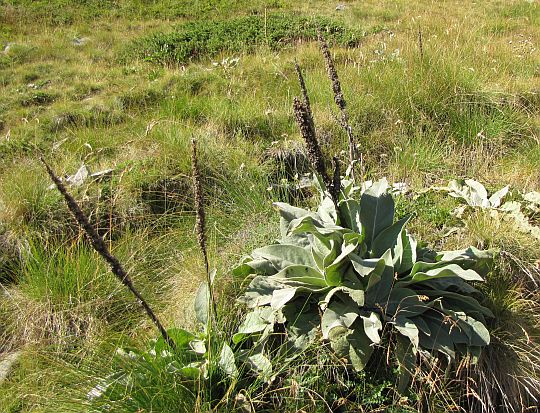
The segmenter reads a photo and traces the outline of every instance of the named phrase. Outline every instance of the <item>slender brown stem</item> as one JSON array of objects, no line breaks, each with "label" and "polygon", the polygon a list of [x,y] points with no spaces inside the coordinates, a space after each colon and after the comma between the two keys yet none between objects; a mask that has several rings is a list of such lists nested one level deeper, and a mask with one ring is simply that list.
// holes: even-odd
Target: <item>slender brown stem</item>
[{"label": "slender brown stem", "polygon": [[420,58],[423,62],[424,58],[423,39],[423,36],[421,28],[419,26],[418,31],[418,44],[420,56]]},{"label": "slender brown stem", "polygon": [[164,340],[171,348],[175,349],[175,344],[149,305],[134,286],[132,280],[116,257],[112,255],[103,239],[90,223],[87,217],[74,199],[68,192],[65,186],[42,156],[41,161],[44,165],[48,174],[64,198],[69,210],[82,228],[90,240],[93,247],[96,251],[110,266],[111,270],[124,286],[128,288],[138,301],[160,332]]},{"label": "slender brown stem", "polygon": [[[357,150],[355,138],[351,127],[349,121],[348,113],[346,108],[346,104],[337,72],[334,62],[330,53],[328,45],[323,36],[319,32],[319,40],[321,49],[326,65],[327,73],[332,85],[334,96],[334,100],[341,113],[341,125],[347,133],[349,150],[349,161],[352,166],[357,158]],[[354,166],[351,170],[352,177],[354,180]]]}]

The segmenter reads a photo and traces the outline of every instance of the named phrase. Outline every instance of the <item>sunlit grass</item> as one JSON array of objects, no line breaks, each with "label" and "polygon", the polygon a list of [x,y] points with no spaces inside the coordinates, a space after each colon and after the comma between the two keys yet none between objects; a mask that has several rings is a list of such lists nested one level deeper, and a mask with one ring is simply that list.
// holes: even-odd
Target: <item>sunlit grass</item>
[{"label": "sunlit grass", "polygon": [[[0,386],[0,411],[84,411],[86,389],[78,389],[79,406],[63,407],[61,394],[74,390],[62,373],[87,387],[110,368],[110,350],[118,344],[118,335],[144,342],[155,333],[142,318],[141,311],[92,252],[42,170],[36,155],[43,152],[60,175],[73,175],[83,162],[93,171],[113,169],[112,179],[71,188],[162,318],[171,326],[190,327],[194,324],[191,303],[205,269],[195,247],[190,178],[189,142],[198,138],[208,207],[211,265],[218,268],[218,292],[224,308],[231,308],[238,281],[227,272],[251,248],[270,242],[278,235],[271,205],[277,194],[268,190],[273,175],[265,154],[274,141],[300,141],[290,107],[299,90],[293,65],[296,58],[303,68],[325,156],[343,155],[347,138],[336,122],[331,89],[317,44],[298,42],[280,51],[259,47],[246,52],[222,52],[182,67],[166,67],[120,58],[128,43],[152,33],[168,31],[185,21],[277,12],[323,15],[369,32],[359,48],[332,47],[363,161],[365,178],[387,177],[418,190],[458,177],[474,177],[497,188],[510,183],[515,190],[539,190],[540,69],[538,59],[540,6],[535,2],[522,1],[471,3],[375,0],[344,2],[345,10],[336,10],[336,4],[315,0],[295,2],[287,1],[264,2],[198,1],[190,5],[173,2],[146,4],[139,2],[42,2],[12,1],[0,6],[0,225],[25,248],[18,282],[0,286],[0,348],[25,348],[23,359],[10,382]],[[523,329],[536,338],[538,319],[533,317],[538,300],[506,274],[524,275],[518,263],[533,271],[539,246],[483,214],[468,217],[465,228],[444,237],[459,224],[451,213],[456,202],[430,193],[417,198],[405,196],[398,200],[399,213],[413,213],[412,230],[422,238],[447,249],[471,244],[501,248],[508,254],[485,287],[501,320],[495,337],[511,349],[525,372],[529,339],[515,328],[522,313],[532,319]],[[313,371],[299,366],[283,388],[292,409],[303,407],[290,400],[298,381],[309,388]],[[95,354],[82,371],[86,377],[73,373],[80,364],[73,354]],[[184,397],[172,393],[164,412]],[[238,62],[230,65],[224,59],[238,56]],[[422,55],[418,31],[422,32]],[[106,353],[96,350],[103,343]]]}]

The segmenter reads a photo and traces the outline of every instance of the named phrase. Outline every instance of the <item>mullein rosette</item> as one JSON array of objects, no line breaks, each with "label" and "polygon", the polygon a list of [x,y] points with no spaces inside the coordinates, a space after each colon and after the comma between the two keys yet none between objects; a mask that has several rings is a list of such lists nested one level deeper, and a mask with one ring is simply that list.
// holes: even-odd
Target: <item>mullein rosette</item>
[{"label": "mullein rosette", "polygon": [[234,345],[252,345],[251,351],[246,354],[254,368],[271,376],[270,338],[280,331],[282,339],[280,350],[286,357],[295,357],[318,340],[327,340],[338,356],[347,358],[354,369],[363,370],[381,339],[382,331],[392,331],[396,342],[395,352],[401,372],[407,375],[414,367],[417,353],[421,352],[428,357],[443,355],[452,360],[459,354],[469,354],[476,358],[483,347],[489,344],[490,336],[486,326],[486,318],[494,315],[480,303],[483,295],[470,283],[483,281],[481,274],[489,270],[493,254],[472,247],[462,251],[436,252],[421,247],[405,228],[409,216],[394,222],[395,205],[385,178],[366,188],[360,188],[347,178],[342,181],[337,204],[333,201],[322,180],[315,175],[314,182],[320,193],[320,202],[316,212],[281,203],[274,203],[281,216],[281,239],[275,244],[256,249],[233,271],[236,276],[251,277],[251,281],[240,301],[246,305],[249,312],[233,338]]}]

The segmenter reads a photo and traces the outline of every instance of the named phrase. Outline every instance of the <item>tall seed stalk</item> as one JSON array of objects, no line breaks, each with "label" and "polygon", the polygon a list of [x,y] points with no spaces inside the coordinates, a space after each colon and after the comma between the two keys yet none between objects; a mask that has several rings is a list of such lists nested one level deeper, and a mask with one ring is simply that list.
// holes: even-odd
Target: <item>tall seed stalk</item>
[{"label": "tall seed stalk", "polygon": [[176,347],[174,342],[170,337],[157,316],[146,301],[135,287],[131,279],[117,258],[112,255],[103,239],[90,223],[87,217],[75,200],[69,193],[64,185],[42,156],[40,159],[44,165],[49,176],[58,190],[63,196],[68,208],[91,242],[94,249],[109,265],[113,274],[117,277],[122,284],[130,290],[157,328],[165,341],[171,348],[175,349]]},{"label": "tall seed stalk", "polygon": [[421,27],[418,27],[418,45],[420,57],[421,61],[425,60],[424,59],[423,37],[423,36]]},{"label": "tall seed stalk", "polygon": [[198,165],[197,146],[197,141],[192,138],[192,151],[191,155],[192,167],[192,176],[196,218],[196,229],[197,241],[203,256],[204,260],[206,275],[206,280],[208,291],[208,301],[207,305],[208,315],[207,324],[208,350],[210,353],[210,341],[212,322],[213,318],[216,313],[216,306],[214,298],[212,278],[210,272],[206,241],[206,222],[201,177]]},{"label": "tall seed stalk", "polygon": [[326,171],[325,165],[321,150],[317,139],[311,107],[306,85],[300,66],[295,61],[295,70],[297,74],[303,98],[302,102],[296,97],[294,101],[294,107],[295,117],[300,129],[302,136],[305,140],[308,151],[308,156],[314,168],[322,178],[336,206],[339,199],[339,193],[341,184],[340,177],[339,163],[336,157],[334,157],[334,174],[331,181]]},{"label": "tall seed stalk", "polygon": [[351,127],[349,121],[348,113],[346,108],[346,104],[337,72],[327,43],[323,36],[319,33],[319,39],[321,51],[325,61],[327,73],[332,85],[334,96],[334,100],[340,111],[341,115],[341,121],[340,123],[346,132],[348,138],[349,154],[349,162],[351,166],[351,176],[354,181],[354,163],[357,158],[357,150],[356,141]]},{"label": "tall seed stalk", "polygon": [[314,169],[321,177],[327,188],[331,189],[332,183],[327,173],[322,153],[316,135],[314,123],[309,107],[297,97],[294,97],[293,107],[296,121],[299,127],[301,135],[306,144],[308,157]]},{"label": "tall seed stalk", "polygon": [[304,78],[300,67],[296,60],[295,63],[295,71],[296,71],[301,90],[303,99],[303,102],[310,116],[312,117],[312,114],[310,102]]},{"label": "tall seed stalk", "polygon": [[330,189],[332,199],[333,199],[336,204],[336,206],[339,199],[339,193],[341,189],[341,182],[340,167],[339,160],[337,156],[334,156],[333,159],[334,172],[332,181],[332,185]]}]

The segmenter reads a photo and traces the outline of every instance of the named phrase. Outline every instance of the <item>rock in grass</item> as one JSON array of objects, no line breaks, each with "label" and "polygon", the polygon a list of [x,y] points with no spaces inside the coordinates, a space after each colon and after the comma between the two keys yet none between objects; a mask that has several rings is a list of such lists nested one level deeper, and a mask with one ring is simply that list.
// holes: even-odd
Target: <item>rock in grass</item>
[{"label": "rock in grass", "polygon": [[0,385],[7,379],[13,367],[18,360],[21,354],[20,352],[15,352],[8,354],[0,359]]},{"label": "rock in grass", "polygon": [[84,46],[90,40],[88,37],[84,37],[80,38],[79,37],[75,37],[72,41],[72,44],[75,46]]}]

